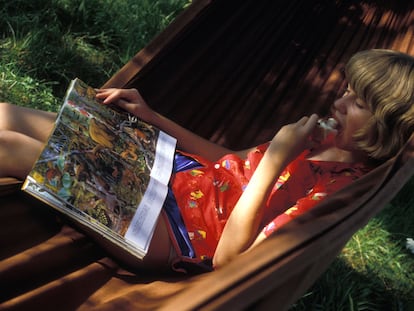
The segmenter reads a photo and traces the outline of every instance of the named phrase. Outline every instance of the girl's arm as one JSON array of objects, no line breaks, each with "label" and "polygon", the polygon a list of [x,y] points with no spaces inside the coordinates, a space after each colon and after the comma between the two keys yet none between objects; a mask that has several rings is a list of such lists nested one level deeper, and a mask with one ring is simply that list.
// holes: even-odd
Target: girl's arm
[{"label": "girl's arm", "polygon": [[308,138],[317,123],[317,114],[310,117],[304,117],[296,123],[285,126],[276,134],[253,175],[249,183],[232,212],[225,226],[213,259],[213,263],[215,267],[219,267],[230,261],[239,254],[247,250],[255,241],[258,237],[262,217],[265,204],[277,178],[286,166],[305,149]]},{"label": "girl's arm", "polygon": [[[215,161],[227,154],[235,152],[233,151],[210,141],[186,129],[169,119],[152,110],[147,104],[140,94],[136,89],[99,89],[97,92],[96,98],[103,100],[103,104],[115,104],[156,127],[176,138],[178,147],[182,150],[194,154],[199,155],[211,161]],[[243,155],[249,150],[237,152]]]}]

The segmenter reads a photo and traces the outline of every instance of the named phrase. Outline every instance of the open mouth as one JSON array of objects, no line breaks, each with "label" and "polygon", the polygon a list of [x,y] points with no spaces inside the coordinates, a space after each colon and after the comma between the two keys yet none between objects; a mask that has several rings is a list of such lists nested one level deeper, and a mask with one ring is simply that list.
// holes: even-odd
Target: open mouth
[{"label": "open mouth", "polygon": [[327,119],[322,119],[318,120],[318,125],[325,130],[329,132],[330,132],[334,131],[338,129],[339,124],[337,120],[331,117]]},{"label": "open mouth", "polygon": [[318,141],[322,141],[326,139],[331,136],[336,136],[337,134],[337,130],[338,124],[337,120],[332,117],[328,118],[323,118],[318,120],[318,124],[312,136],[313,140]]}]

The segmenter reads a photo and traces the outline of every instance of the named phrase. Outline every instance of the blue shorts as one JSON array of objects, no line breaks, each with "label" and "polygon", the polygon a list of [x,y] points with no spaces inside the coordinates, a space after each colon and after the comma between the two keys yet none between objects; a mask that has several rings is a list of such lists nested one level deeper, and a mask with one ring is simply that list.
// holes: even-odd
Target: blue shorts
[{"label": "blue shorts", "polygon": [[[172,230],[177,243],[180,250],[180,255],[186,257],[191,258],[195,258],[195,253],[193,248],[189,237],[188,232],[182,219],[180,211],[173,193],[171,189],[169,188],[167,196],[163,206],[163,208],[167,216]],[[173,174],[175,173],[197,168],[202,166],[198,162],[191,158],[183,155],[177,152],[174,159]]]}]

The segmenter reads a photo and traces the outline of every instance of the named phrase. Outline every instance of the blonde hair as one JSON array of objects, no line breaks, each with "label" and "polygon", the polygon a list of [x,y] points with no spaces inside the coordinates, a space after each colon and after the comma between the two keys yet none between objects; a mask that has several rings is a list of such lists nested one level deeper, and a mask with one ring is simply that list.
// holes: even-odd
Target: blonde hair
[{"label": "blonde hair", "polygon": [[367,123],[354,137],[357,146],[375,160],[383,161],[393,157],[409,138],[414,130],[414,58],[407,54],[391,50],[375,49],[356,53],[348,62],[345,69],[346,78],[357,96],[367,104],[373,115]]}]

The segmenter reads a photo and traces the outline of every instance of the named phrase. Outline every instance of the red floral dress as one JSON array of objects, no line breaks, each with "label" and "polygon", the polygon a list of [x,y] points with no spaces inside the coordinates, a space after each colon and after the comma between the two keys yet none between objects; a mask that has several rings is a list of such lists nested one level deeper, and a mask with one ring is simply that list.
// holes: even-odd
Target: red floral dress
[{"label": "red floral dress", "polygon": [[[212,163],[198,156],[191,156],[203,166],[175,174],[171,185],[191,241],[196,253],[197,258],[201,260],[212,258],[226,222],[231,212],[263,156],[269,144],[263,144],[248,154],[246,159],[241,159],[233,154],[226,155],[217,162]],[[304,213],[316,205],[328,195],[337,191],[367,172],[368,168],[360,164],[353,164],[338,162],[315,161],[306,159],[307,152],[304,152],[284,170],[276,182],[266,204],[263,225],[263,231],[267,237],[290,220]]]}]

